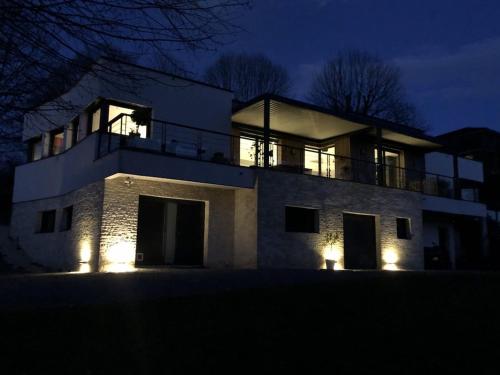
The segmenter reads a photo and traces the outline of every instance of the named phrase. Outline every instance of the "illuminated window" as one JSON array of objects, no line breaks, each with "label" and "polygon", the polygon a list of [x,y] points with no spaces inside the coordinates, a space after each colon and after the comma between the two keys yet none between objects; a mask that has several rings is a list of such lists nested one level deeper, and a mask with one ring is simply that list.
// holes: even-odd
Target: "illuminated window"
[{"label": "illuminated window", "polygon": [[57,155],[64,151],[64,131],[61,129],[51,133],[50,144],[50,155]]},{"label": "illuminated window", "polygon": [[38,232],[41,233],[47,233],[54,232],[55,225],[56,211],[57,210],[48,210],[46,211],[42,211],[39,215],[39,225]]},{"label": "illuminated window", "polygon": [[108,122],[116,118],[120,115],[124,114],[128,116],[123,116],[115,121],[111,126],[112,133],[120,134],[125,135],[137,135],[141,138],[147,138],[147,131],[148,126],[144,125],[138,125],[131,119],[130,115],[134,112],[134,108],[127,108],[119,106],[113,105],[109,106]]},{"label": "illuminated window", "polygon": [[[263,166],[264,164],[264,141],[254,138],[240,138],[240,165],[243,166],[256,166],[254,165]],[[269,166],[276,166],[278,163],[278,146],[276,141],[270,141],[269,148],[270,155],[269,158]]]},{"label": "illuminated window", "polygon": [[407,218],[398,218],[396,219],[397,231],[397,238],[400,239],[411,239],[410,220]]},{"label": "illuminated window", "polygon": [[101,110],[99,107],[98,109],[94,111],[92,115],[91,126],[91,131],[92,133],[100,129],[100,122]]},{"label": "illuminated window", "polygon": [[285,206],[285,228],[286,232],[319,233],[319,210],[315,209],[297,207]]},{"label": "illuminated window", "polygon": [[[318,175],[328,177],[335,177],[335,148],[334,146],[327,148],[321,149],[321,153],[318,149],[306,146],[305,151],[304,159],[304,163],[305,171],[310,173],[314,175]],[[321,166],[319,162],[321,156]]]}]

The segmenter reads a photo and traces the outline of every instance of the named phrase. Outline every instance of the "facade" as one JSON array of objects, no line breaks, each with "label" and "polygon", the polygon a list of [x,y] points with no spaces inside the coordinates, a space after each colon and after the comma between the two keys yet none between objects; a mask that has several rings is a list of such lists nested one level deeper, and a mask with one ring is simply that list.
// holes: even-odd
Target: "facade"
[{"label": "facade", "polygon": [[309,268],[417,270],[442,267],[443,251],[450,260],[445,266],[457,267],[455,248],[445,248],[440,222],[465,216],[478,223],[480,234],[484,229],[485,205],[478,202],[473,192],[458,189],[459,173],[472,173],[478,185],[482,180],[482,164],[475,161],[464,169],[431,170],[439,164],[432,158],[446,158],[439,141],[415,129],[375,119],[338,113],[286,98],[266,95],[233,107],[231,92],[202,83],[121,62],[118,67],[143,78],[129,83],[122,74],[112,77],[88,76],[62,97],[68,109],[51,111],[49,116],[28,115],[25,120],[24,139],[29,146],[29,162],[16,169],[11,234],[34,261],[57,270],[74,271],[123,271],[152,266],[200,266],[214,268]]}]

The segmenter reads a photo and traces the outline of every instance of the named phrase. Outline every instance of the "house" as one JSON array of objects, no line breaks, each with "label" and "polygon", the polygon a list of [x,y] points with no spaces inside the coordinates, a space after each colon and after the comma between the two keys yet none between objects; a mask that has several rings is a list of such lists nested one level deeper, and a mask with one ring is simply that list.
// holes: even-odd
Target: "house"
[{"label": "house", "polygon": [[[433,158],[447,159],[438,140],[412,128],[368,117],[334,112],[295,100],[266,94],[233,107],[232,92],[199,82],[126,63],[116,63],[116,70],[85,75],[78,84],[61,98],[63,103],[47,103],[42,110],[25,116],[24,139],[29,146],[29,162],[16,168],[11,235],[36,262],[61,270],[84,271],[123,271],[150,266],[171,265],[219,268],[260,268],[413,269],[455,267],[457,254],[449,245],[460,226],[443,231],[442,224],[457,219],[477,223],[478,228],[469,241],[480,241],[484,229],[485,205],[478,202],[474,193],[459,191],[456,182],[463,170],[444,163],[433,163]],[[464,160],[464,173],[471,173],[478,184],[482,181],[482,163]]]}]

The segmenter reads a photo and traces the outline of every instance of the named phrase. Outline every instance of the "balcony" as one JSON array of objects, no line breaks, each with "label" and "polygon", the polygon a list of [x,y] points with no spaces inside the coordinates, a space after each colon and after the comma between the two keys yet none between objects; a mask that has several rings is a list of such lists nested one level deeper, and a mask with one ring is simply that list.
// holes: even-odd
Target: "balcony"
[{"label": "balcony", "polygon": [[152,119],[148,133],[131,130],[129,115],[121,114],[115,118],[100,132],[98,144],[98,156],[101,157],[120,149],[132,150],[172,156],[179,158],[211,163],[252,168],[267,168],[273,170],[335,179],[406,190],[447,198],[456,198],[456,182],[454,178],[395,166],[368,160],[355,159],[318,149],[307,147],[296,147],[285,145],[284,139],[271,138],[267,144],[262,136],[238,136]]}]

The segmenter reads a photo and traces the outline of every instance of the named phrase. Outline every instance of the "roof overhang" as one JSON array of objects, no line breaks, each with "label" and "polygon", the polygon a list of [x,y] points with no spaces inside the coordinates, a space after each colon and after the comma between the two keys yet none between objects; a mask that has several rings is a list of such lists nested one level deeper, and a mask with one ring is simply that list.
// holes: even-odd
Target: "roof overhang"
[{"label": "roof overhang", "polygon": [[264,101],[269,98],[270,104],[270,131],[285,133],[313,140],[318,142],[345,135],[362,131],[375,134],[377,126],[382,128],[382,138],[386,140],[401,143],[418,147],[435,148],[442,146],[431,137],[418,130],[377,119],[356,115],[338,114],[317,106],[283,97],[264,95],[244,104],[235,110],[232,117],[233,122],[258,128],[264,128]]}]

